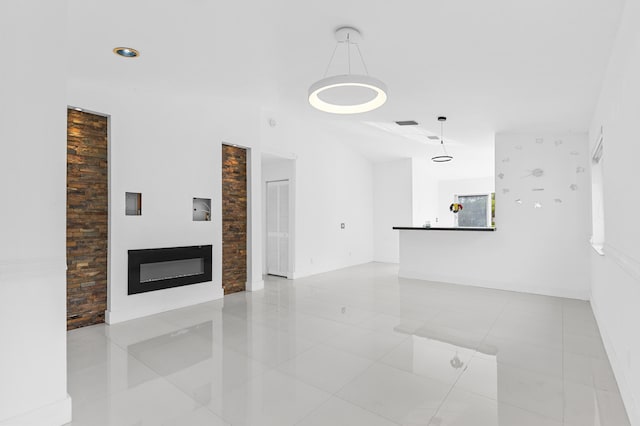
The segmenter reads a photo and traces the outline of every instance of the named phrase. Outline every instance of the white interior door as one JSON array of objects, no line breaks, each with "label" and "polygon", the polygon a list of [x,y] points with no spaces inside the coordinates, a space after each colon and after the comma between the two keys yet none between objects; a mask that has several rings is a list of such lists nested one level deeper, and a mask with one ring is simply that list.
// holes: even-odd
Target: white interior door
[{"label": "white interior door", "polygon": [[267,182],[267,247],[266,255],[267,257],[267,273],[271,275],[276,275],[286,277],[289,269],[289,180]]}]

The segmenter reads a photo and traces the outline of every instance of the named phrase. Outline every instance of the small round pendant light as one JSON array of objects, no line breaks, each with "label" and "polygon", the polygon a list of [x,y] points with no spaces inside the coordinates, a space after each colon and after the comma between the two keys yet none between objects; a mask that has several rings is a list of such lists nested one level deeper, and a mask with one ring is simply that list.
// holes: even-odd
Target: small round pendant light
[{"label": "small round pendant light", "polygon": [[[368,71],[362,56],[358,42],[361,37],[360,31],[351,27],[343,27],[336,30],[335,35],[337,42],[323,78],[310,86],[308,93],[309,103],[315,108],[325,112],[339,114],[351,114],[367,112],[382,106],[387,101],[387,87],[383,82],[368,75]],[[342,43],[346,48],[348,68],[347,74],[326,77],[337,50]],[[351,50],[353,46],[358,53],[366,74],[351,74]]]},{"label": "small round pendant light", "polygon": [[443,116],[441,116],[437,118],[438,120],[441,124],[441,146],[443,151],[443,155],[441,155],[435,156],[431,158],[432,161],[438,163],[448,162],[454,159],[453,158],[453,157],[447,153],[446,149],[444,144],[443,131],[444,122],[446,122],[447,118]]}]

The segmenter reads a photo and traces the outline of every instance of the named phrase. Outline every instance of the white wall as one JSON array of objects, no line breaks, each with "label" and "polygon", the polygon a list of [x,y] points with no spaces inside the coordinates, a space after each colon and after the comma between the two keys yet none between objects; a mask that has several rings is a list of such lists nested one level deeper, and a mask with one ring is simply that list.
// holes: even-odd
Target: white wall
[{"label": "white wall", "polygon": [[268,181],[289,180],[289,242],[288,244],[289,256],[287,277],[293,277],[293,271],[295,263],[295,195],[296,190],[295,179],[295,159],[273,159],[265,160],[263,155],[262,170],[262,271],[263,274],[267,274],[267,226],[266,219],[267,215],[266,186]]},{"label": "white wall", "polygon": [[495,180],[493,176],[487,176],[474,179],[446,180],[442,180],[438,182],[438,192],[437,213],[438,221],[437,226],[444,227],[451,227],[455,226],[455,215],[449,210],[449,206],[454,202],[454,195],[477,194],[489,194],[495,191]]},{"label": "white wall", "polygon": [[0,183],[2,198],[0,213],[0,362],[0,425],[59,425],[71,421],[71,402],[66,390],[66,183],[66,140],[65,57],[59,50],[65,43],[66,2],[23,0],[8,0],[0,3],[0,47],[5,58],[0,69]]},{"label": "white wall", "polygon": [[391,229],[395,226],[413,226],[413,218],[412,201],[413,197],[412,170],[412,159],[403,159],[393,161],[374,164],[373,182],[374,194],[373,201],[374,223],[373,227],[374,249],[374,260],[380,262],[399,263],[399,240],[398,231]]},{"label": "white wall", "polygon": [[[588,187],[588,173],[576,173],[576,167],[587,167],[588,152],[586,135],[533,135],[497,134],[496,139],[496,175],[504,174],[502,180],[498,177],[496,183],[496,216],[497,230],[493,232],[451,231],[400,231],[400,275],[404,277],[448,282],[557,296],[587,299],[589,294],[589,253],[588,242],[590,209]],[[542,168],[544,175],[538,178],[527,175],[537,168]],[[534,208],[534,202],[539,202],[543,208]],[[577,192],[570,189],[572,183],[577,185]],[[531,191],[542,187],[545,191]],[[542,137],[543,143],[535,143]]]},{"label": "white wall", "polygon": [[[221,210],[221,143],[225,142],[251,147],[248,167],[251,190],[249,197],[250,220],[248,244],[253,255],[248,262],[248,289],[258,289],[262,287],[261,198],[261,166],[259,146],[258,110],[232,101],[171,92],[148,91],[138,88],[113,88],[90,82],[69,82],[68,104],[110,115],[109,167],[110,171],[110,228],[109,289],[107,321],[113,323],[222,297],[221,279],[222,243]],[[127,250],[194,245],[213,244],[213,282],[127,296]],[[212,198],[212,222],[192,222],[192,197]],[[124,204],[126,191],[142,193],[142,216],[124,216]]]},{"label": "white wall", "polygon": [[[223,141],[251,148],[250,177],[252,188],[249,199],[250,223],[249,289],[262,289],[263,224],[261,154],[263,144],[268,152],[281,152],[290,158],[296,158],[295,179],[295,203],[294,276],[299,277],[368,262],[373,260],[372,163],[341,142],[342,136],[321,122],[285,114],[273,128],[257,106],[186,93],[149,91],[142,88],[113,88],[89,81],[69,82],[68,104],[111,115],[110,128],[110,249],[108,322],[113,323],[222,297],[221,280],[221,161],[220,146]],[[132,296],[127,296],[127,249],[214,244],[213,282],[198,284]],[[195,197],[212,198],[212,222],[191,222],[191,198]],[[140,217],[124,215],[124,194],[128,191],[143,193],[143,213]]]},{"label": "white wall", "polygon": [[637,337],[637,326],[640,322],[640,232],[637,222],[640,209],[640,199],[637,195],[637,187],[640,177],[638,162],[640,155],[640,144],[638,140],[638,118],[640,114],[640,1],[628,0],[625,9],[598,105],[592,123],[590,137],[592,150],[602,127],[604,139],[603,174],[605,233],[604,257],[591,252],[592,277],[591,302],[616,378],[632,424],[640,424],[640,341]]},{"label": "white wall", "polygon": [[[412,158],[412,222],[413,226],[424,226],[425,222],[429,221],[432,226],[439,226],[436,222],[437,215],[438,183],[438,179],[434,176],[432,171],[434,164],[430,159],[422,158]],[[396,237],[396,244],[399,238]]]},{"label": "white wall", "polygon": [[[283,153],[290,158],[296,158],[295,243],[295,278],[373,261],[373,211],[373,169],[371,163],[361,155],[343,143],[344,134],[333,130],[329,124],[302,116],[290,111],[281,114],[264,111],[261,123],[261,142],[265,152]],[[269,118],[275,118],[278,124],[273,128],[268,124]],[[340,223],[345,223],[345,229],[340,228]]]}]

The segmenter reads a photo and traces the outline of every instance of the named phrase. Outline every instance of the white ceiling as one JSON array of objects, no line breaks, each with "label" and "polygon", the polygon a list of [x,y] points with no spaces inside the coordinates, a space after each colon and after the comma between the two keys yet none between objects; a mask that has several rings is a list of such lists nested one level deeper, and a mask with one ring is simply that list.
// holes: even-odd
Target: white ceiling
[{"label": "white ceiling", "polygon": [[[438,146],[393,133],[388,124],[396,120],[414,119],[419,122],[424,133],[439,134],[438,114],[450,117],[445,129],[445,140],[451,139],[450,151],[459,159],[490,156],[495,132],[586,131],[594,108],[625,0],[399,0],[321,0],[251,0],[226,2],[210,0],[69,0],[69,79],[94,80],[128,86],[171,87],[256,102],[268,109],[325,118],[351,137],[353,146],[374,161],[406,156],[433,154]],[[306,100],[309,85],[322,77],[335,45],[332,30],[343,25],[353,25],[362,31],[361,49],[371,75],[384,81],[389,87],[389,101],[378,110],[355,116],[333,116],[311,109]],[[119,59],[110,50],[121,45],[137,48],[143,55],[135,60]],[[339,56],[331,69],[336,73],[343,69],[344,57]]]}]

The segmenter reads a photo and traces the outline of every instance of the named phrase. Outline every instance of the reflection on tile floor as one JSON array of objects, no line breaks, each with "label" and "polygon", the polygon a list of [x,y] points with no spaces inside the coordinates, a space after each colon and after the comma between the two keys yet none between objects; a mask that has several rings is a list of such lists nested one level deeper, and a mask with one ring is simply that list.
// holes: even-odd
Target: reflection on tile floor
[{"label": "reflection on tile floor", "polygon": [[110,326],[98,325],[68,332],[68,389],[73,399],[73,426],[208,425],[379,425],[624,426],[629,423],[589,305],[585,302],[398,278],[396,265],[374,263],[296,280],[267,277],[264,291],[232,294],[220,300]]}]

